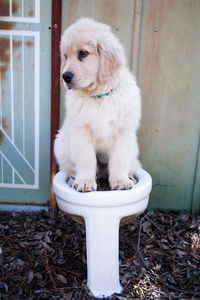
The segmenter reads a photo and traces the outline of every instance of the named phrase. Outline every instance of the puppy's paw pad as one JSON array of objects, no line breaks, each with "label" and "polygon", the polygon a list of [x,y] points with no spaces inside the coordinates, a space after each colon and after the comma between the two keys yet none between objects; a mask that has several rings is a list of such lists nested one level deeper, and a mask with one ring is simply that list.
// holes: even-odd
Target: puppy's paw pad
[{"label": "puppy's paw pad", "polygon": [[113,183],[110,183],[112,191],[113,190],[126,190],[131,189],[133,185],[134,185],[133,180],[127,179],[120,179],[122,180],[118,180],[111,182]]},{"label": "puppy's paw pad", "polygon": [[97,185],[95,181],[91,180],[78,179],[80,180],[75,180],[73,186],[78,192],[86,192],[95,191],[97,189]]}]

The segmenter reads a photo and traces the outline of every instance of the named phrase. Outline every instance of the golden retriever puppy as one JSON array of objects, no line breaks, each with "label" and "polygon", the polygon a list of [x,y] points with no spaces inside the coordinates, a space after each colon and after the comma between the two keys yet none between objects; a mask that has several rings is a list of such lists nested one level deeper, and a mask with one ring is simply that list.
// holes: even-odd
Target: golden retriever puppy
[{"label": "golden retriever puppy", "polygon": [[70,176],[74,176],[75,178],[73,185],[78,191],[83,192],[97,190],[96,175],[98,171],[98,162],[102,165],[107,164],[109,178],[109,182],[111,189],[129,189],[133,186],[134,182],[131,178],[137,169],[141,167],[138,157],[139,152],[136,133],[139,126],[141,114],[141,102],[140,91],[133,76],[127,68],[124,50],[118,39],[112,32],[110,27],[106,25],[89,18],[82,18],[66,29],[61,39],[61,55],[62,59],[61,70],[61,80],[66,90],[65,102],[66,108],[66,116],[64,122],[55,140],[54,150],[57,161],[61,170],[65,172]]}]

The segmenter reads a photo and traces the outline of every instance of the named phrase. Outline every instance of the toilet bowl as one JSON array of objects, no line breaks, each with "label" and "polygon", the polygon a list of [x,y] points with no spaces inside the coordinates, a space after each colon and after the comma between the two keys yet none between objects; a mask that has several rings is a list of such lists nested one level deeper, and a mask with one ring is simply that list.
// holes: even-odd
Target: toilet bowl
[{"label": "toilet bowl", "polygon": [[144,169],[139,169],[135,175],[137,179],[137,183],[132,189],[128,190],[98,191],[83,193],[78,192],[66,183],[67,175],[61,171],[54,176],[53,184],[53,188],[56,198],[58,206],[62,211],[66,213],[83,217],[85,221],[86,233],[87,267],[87,286],[95,297],[107,297],[115,293],[120,293],[122,289],[119,278],[119,225],[122,218],[132,215],[138,215],[144,211],[148,204],[149,196],[152,186],[151,176]]}]

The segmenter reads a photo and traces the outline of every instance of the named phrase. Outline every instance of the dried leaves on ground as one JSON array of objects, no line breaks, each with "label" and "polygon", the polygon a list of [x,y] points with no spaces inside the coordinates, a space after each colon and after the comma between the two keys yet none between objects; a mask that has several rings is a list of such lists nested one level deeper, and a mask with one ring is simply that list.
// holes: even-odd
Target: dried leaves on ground
[{"label": "dried leaves on ground", "polygon": [[[81,299],[95,299],[90,295],[86,285],[87,270],[86,259],[85,230],[84,226],[73,221],[61,212],[56,210],[52,213],[43,212],[35,213],[22,212],[18,213],[0,212],[0,244],[2,251],[0,255],[0,299],[24,299],[28,300],[37,299],[57,299],[62,300]],[[122,293],[111,297],[112,300],[149,299],[200,299],[200,217],[192,215],[186,212],[166,211],[157,210],[148,212],[120,228],[120,279],[124,289]]]}]

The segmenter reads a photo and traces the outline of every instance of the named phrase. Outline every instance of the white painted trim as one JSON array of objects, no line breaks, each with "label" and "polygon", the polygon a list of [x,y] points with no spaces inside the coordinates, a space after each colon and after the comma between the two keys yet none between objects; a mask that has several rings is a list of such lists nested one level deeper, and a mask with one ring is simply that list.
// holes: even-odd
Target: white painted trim
[{"label": "white painted trim", "polygon": [[31,170],[34,174],[35,172],[35,171],[28,161],[27,160],[23,155],[19,149],[17,147],[12,141],[5,131],[4,130],[2,127],[1,129],[3,133],[9,141],[13,146],[18,153],[21,157]]},{"label": "white painted trim", "polygon": [[1,29],[0,32],[0,34],[5,35],[10,35],[14,36],[12,35],[25,36],[32,36],[34,37],[38,35],[40,33],[37,31],[29,31],[23,30],[25,31],[21,30],[22,31],[16,30],[5,30]]},{"label": "white painted trim", "polygon": [[4,188],[8,188],[13,189],[11,188],[23,189],[27,189],[38,190],[38,187],[36,185],[26,184],[11,184],[7,183],[9,184],[4,183],[0,183],[0,187],[1,189]]},{"label": "white painted trim", "polygon": [[40,20],[40,0],[35,0],[35,22],[38,22],[39,24]]},{"label": "white painted trim", "polygon": [[23,17],[24,13],[23,2],[22,5],[22,16],[20,17],[13,17],[12,14],[12,0],[10,0],[10,10],[9,12],[10,16],[0,16],[0,21],[11,22],[15,22],[32,23],[40,23],[40,0],[35,0],[35,17]]},{"label": "white painted trim", "polygon": [[[39,188],[39,131],[40,127],[39,123],[40,119],[39,113],[40,103],[40,32],[32,31],[5,30],[0,30],[0,35],[6,35],[10,36],[10,50],[11,56],[10,54],[11,76],[11,112],[12,116],[11,133],[11,139],[7,134],[2,127],[2,117],[0,120],[0,127],[3,133],[7,138],[29,167],[34,174],[34,185],[30,185],[26,184],[24,180],[22,180],[20,175],[16,171],[16,175],[17,174],[24,184],[0,184],[0,187],[18,188],[37,189]],[[13,36],[22,36],[23,41],[22,42],[22,53],[24,50],[24,36],[30,36],[35,38],[35,54],[34,58],[35,70],[35,87],[34,85],[35,93],[35,116],[34,121],[35,131],[34,144],[35,142],[34,153],[34,166],[32,167],[25,157],[24,139],[25,135],[24,120],[24,67],[24,60],[22,63],[23,71],[23,78],[22,82],[23,88],[23,154],[14,143],[14,103],[13,80],[13,72],[12,49],[12,40]],[[1,97],[0,99],[0,106],[1,104]],[[1,91],[1,85],[0,87],[0,93]]]},{"label": "white painted trim", "polygon": [[1,16],[0,19],[0,21],[9,22],[15,22],[20,23],[18,22],[29,23],[38,23],[41,22],[37,19],[39,18],[25,17],[12,17],[8,16],[8,17]]},{"label": "white painted trim", "polygon": [[18,184],[16,182],[17,178],[19,178],[14,170],[14,184]]},{"label": "white painted trim", "polygon": [[22,127],[23,135],[23,148],[22,153],[23,151],[23,156],[25,156],[25,104],[24,87],[25,87],[24,80],[24,36],[22,36],[22,107],[23,123],[23,129]]},{"label": "white painted trim", "polygon": [[40,74],[40,34],[38,31],[35,36],[35,158],[34,160],[35,164],[34,169],[35,167],[35,183],[38,187],[39,185],[39,148],[40,150],[39,143],[40,121]]},{"label": "white painted trim", "polygon": [[[8,164],[12,169],[13,170],[14,170],[17,175],[24,184],[26,184],[25,180],[24,180],[18,172],[11,163],[1,151],[0,152],[2,157]],[[1,183],[0,185],[1,187]],[[2,178],[3,180],[3,177]],[[4,187],[4,184],[3,185]]]},{"label": "white painted trim", "polygon": [[13,84],[13,42],[12,35],[10,35],[10,70],[11,86],[11,138],[13,144],[14,142],[14,101]]}]

